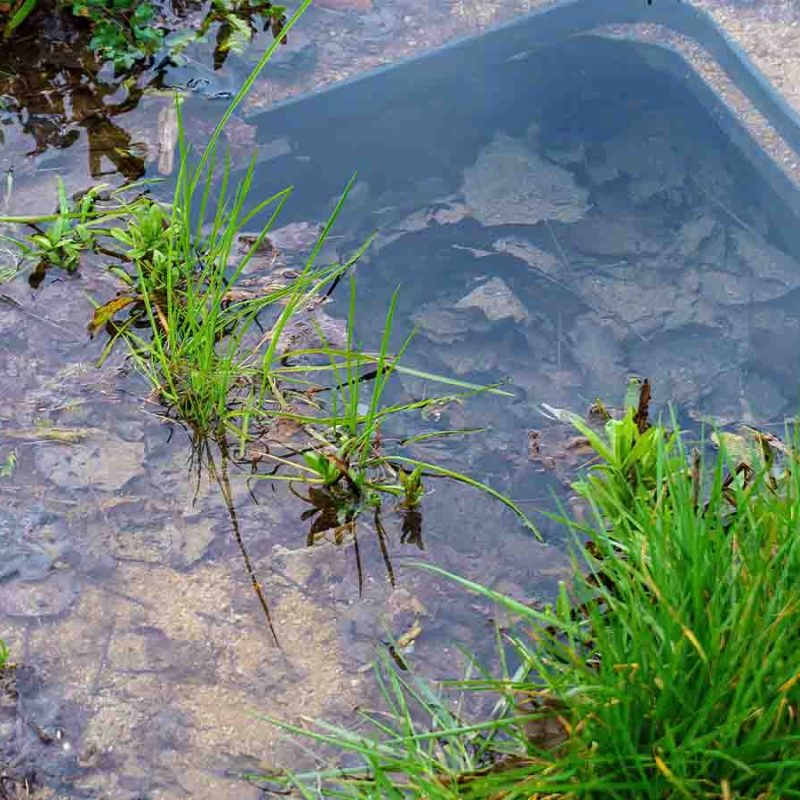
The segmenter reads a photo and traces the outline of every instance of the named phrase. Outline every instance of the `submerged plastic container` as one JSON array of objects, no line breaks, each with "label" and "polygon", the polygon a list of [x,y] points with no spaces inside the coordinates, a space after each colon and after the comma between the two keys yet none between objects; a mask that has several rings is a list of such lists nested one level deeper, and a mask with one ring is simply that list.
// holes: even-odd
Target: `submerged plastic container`
[{"label": "submerged plastic container", "polygon": [[525,118],[548,111],[554,104],[586,104],[594,86],[607,88],[617,79],[621,92],[653,91],[672,97],[682,91],[694,98],[698,108],[686,107],[687,118],[674,120],[677,127],[701,113],[712,119],[724,138],[737,147],[754,171],[753,191],[776,195],[787,236],[800,216],[800,197],[794,184],[748,133],[732,111],[678,53],[669,47],[591,34],[602,26],[641,23],[664,26],[701,46],[791,148],[800,153],[800,120],[743,53],[705,13],[679,0],[657,0],[650,6],[642,0],[573,0],[537,11],[476,37],[459,40],[441,48],[308,95],[286,101],[251,118],[265,152],[284,152],[259,166],[259,178],[273,188],[294,185],[295,194],[286,212],[299,219],[319,216],[355,171],[374,193],[416,191],[433,176],[444,178],[460,169],[486,138],[486,131],[500,127],[514,133],[525,124]]}]

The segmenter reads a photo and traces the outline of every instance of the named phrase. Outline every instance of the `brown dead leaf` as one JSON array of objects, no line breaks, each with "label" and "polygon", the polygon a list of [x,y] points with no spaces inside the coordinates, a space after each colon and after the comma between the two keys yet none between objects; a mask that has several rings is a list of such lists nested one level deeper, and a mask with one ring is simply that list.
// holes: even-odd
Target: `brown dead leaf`
[{"label": "brown dead leaf", "polygon": [[649,379],[645,378],[641,384],[638,406],[634,419],[640,434],[643,434],[650,426],[649,419],[649,408],[651,400],[651,387]]},{"label": "brown dead leaf", "polygon": [[566,710],[565,705],[558,699],[543,693],[529,698],[521,703],[519,708],[522,713],[538,715],[536,717],[525,721],[524,727],[528,740],[537,747],[544,750],[552,750],[563,744],[567,739],[571,730],[570,725],[563,715]]},{"label": "brown dead leaf", "polygon": [[96,308],[93,316],[88,326],[89,333],[92,338],[123,309],[138,301],[138,296],[123,295],[114,298],[106,303]]},{"label": "brown dead leaf", "polygon": [[541,446],[541,432],[534,429],[528,431],[528,451],[530,460],[536,460],[539,458]]},{"label": "brown dead leaf", "polygon": [[399,636],[396,642],[396,647],[401,650],[404,650],[412,645],[422,633],[423,629],[418,617],[416,617],[409,629]]}]

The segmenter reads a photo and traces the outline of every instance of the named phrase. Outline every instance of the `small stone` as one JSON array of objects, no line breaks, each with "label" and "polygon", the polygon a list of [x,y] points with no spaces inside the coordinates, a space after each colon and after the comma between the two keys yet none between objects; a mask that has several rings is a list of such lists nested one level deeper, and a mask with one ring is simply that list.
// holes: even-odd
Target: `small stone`
[{"label": "small stone", "polygon": [[716,416],[740,405],[741,374],[738,365],[737,345],[717,329],[690,325],[682,329],[655,334],[646,341],[634,341],[630,348],[627,363],[632,372],[650,377],[655,381],[656,398],[664,398],[690,411],[698,409]]},{"label": "small stone", "polygon": [[74,574],[66,571],[53,571],[45,580],[33,582],[17,582],[0,584],[0,607],[5,615],[12,617],[21,617],[36,618],[56,616],[68,609],[78,595],[79,588]]},{"label": "small stone", "polygon": [[751,287],[752,299],[761,302],[781,296],[790,290],[800,287],[800,263],[761,238],[746,231],[738,230],[731,234],[737,254],[742,264],[752,276]]},{"label": "small stone", "polygon": [[463,194],[473,217],[486,226],[514,224],[533,225],[546,219],[571,224],[584,217],[589,210],[587,191],[578,186],[571,172],[536,155],[523,142],[503,134],[497,134],[487,147],[480,153],[474,165],[465,169],[463,180]]},{"label": "small stone", "polygon": [[646,254],[657,255],[663,250],[665,244],[661,232],[651,226],[643,225],[641,219],[593,215],[571,226],[566,232],[565,240],[576,250],[594,257],[601,256],[622,258]]},{"label": "small stone", "polygon": [[561,165],[584,164],[586,159],[585,144],[581,141],[570,146],[549,148],[545,151],[545,155],[552,161]]},{"label": "small stone", "polygon": [[588,315],[578,319],[569,337],[570,352],[586,377],[586,384],[588,396],[614,399],[625,384],[626,371],[624,365],[624,355],[615,335],[613,327],[594,315]]},{"label": "small stone", "polygon": [[438,357],[450,373],[460,376],[497,370],[501,362],[501,356],[497,348],[490,342],[477,342],[473,340],[464,340],[443,348],[437,353]]},{"label": "small stone", "polygon": [[171,537],[170,559],[176,566],[188,567],[203,559],[211,543],[215,537],[211,520],[201,518],[191,523],[183,520],[178,524],[168,524],[166,533]]},{"label": "small stone", "polygon": [[766,422],[781,421],[788,410],[788,403],[780,389],[772,379],[762,374],[751,372],[745,376],[743,389],[744,395],[743,399],[749,411],[750,421],[754,424],[762,424]]},{"label": "small stone", "polygon": [[479,308],[489,320],[496,321],[507,319],[512,319],[516,322],[527,321],[530,315],[521,302],[501,278],[491,278],[456,303],[455,308]]},{"label": "small stone", "polygon": [[273,246],[282,251],[300,252],[304,253],[311,250],[319,238],[322,232],[322,226],[316,223],[304,222],[295,222],[270,231],[268,237]]},{"label": "small stone", "polygon": [[129,480],[142,472],[144,457],[144,441],[129,442],[117,437],[108,436],[104,438],[95,438],[80,444],[45,443],[38,447],[36,453],[36,465],[39,472],[57,486],[70,489],[78,489],[90,486],[105,492],[112,492],[121,489]]},{"label": "small stone", "polygon": [[490,327],[485,318],[476,310],[466,308],[462,310],[444,307],[437,303],[430,303],[425,305],[412,315],[412,319],[419,331],[433,341],[446,344],[453,343],[465,337],[467,333],[472,333],[486,330]]},{"label": "small stone", "polygon": [[294,350],[319,347],[323,345],[334,348],[344,348],[347,343],[347,321],[330,316],[318,306],[311,309],[305,309],[292,317],[281,332],[278,345],[278,352],[285,353]]},{"label": "small stone", "polygon": [[682,256],[687,257],[695,255],[705,241],[709,239],[720,227],[715,219],[708,215],[703,215],[696,219],[691,220],[683,225],[680,230],[677,237],[678,240],[677,251]]},{"label": "small stone", "polygon": [[292,150],[291,140],[287,137],[280,137],[258,145],[259,161],[268,161],[290,154]]},{"label": "small stone", "polygon": [[469,209],[463,203],[453,202],[435,210],[432,215],[432,219],[440,225],[455,224],[460,222],[469,215]]},{"label": "small stone", "polygon": [[602,185],[614,180],[619,177],[619,170],[615,165],[604,162],[602,163],[588,165],[588,171],[590,178],[595,185]]},{"label": "small stone", "polygon": [[[669,197],[684,186],[687,178],[687,157],[684,150],[668,130],[665,120],[653,117],[652,122],[655,132],[643,136],[641,130],[630,130],[607,141],[604,146],[606,175],[610,178],[614,170],[629,179],[629,192],[632,200],[637,203],[643,203],[656,196]],[[597,182],[601,176],[596,169],[593,179]],[[664,125],[662,129],[655,127]]]},{"label": "small stone", "polygon": [[493,244],[494,251],[510,255],[526,263],[530,268],[535,269],[550,275],[557,271],[560,263],[556,257],[525,240],[508,237],[496,240]]}]

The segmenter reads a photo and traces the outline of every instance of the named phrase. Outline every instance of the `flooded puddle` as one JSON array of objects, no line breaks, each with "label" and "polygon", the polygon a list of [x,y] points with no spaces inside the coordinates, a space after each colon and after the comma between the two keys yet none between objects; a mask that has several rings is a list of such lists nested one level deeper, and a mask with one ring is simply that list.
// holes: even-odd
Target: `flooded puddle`
[{"label": "flooded puddle", "polygon": [[[681,59],[656,47],[597,36],[580,36],[483,61],[454,53],[250,118],[241,135],[259,148],[257,179],[265,195],[290,184],[297,186],[275,238],[289,266],[300,264],[308,238],[354,170],[359,176],[329,245],[330,255],[348,255],[373,233],[376,238],[357,268],[357,338],[376,345],[393,290],[399,286],[395,346],[416,326],[407,362],[420,369],[482,384],[502,384],[513,397],[481,394],[402,419],[382,435],[399,437],[451,429],[483,429],[481,433],[416,444],[415,455],[471,475],[510,495],[530,514],[564,500],[581,454],[550,450],[544,404],[582,412],[597,396],[619,402],[630,373],[651,378],[657,403],[675,402],[689,425],[706,418],[771,426],[795,411],[800,240],[785,198],[736,140],[735,121],[709,106]],[[261,790],[241,783],[240,774],[300,763],[306,757],[257,716],[353,720],[355,707],[377,701],[368,666],[380,641],[414,630],[413,666],[431,677],[454,677],[462,660],[456,645],[491,654],[493,609],[406,566],[424,558],[526,601],[549,596],[568,568],[557,526],[541,522],[549,544],[539,544],[507,508],[462,485],[437,480],[423,502],[421,529],[387,507],[383,520],[395,589],[389,583],[385,555],[369,521],[361,522],[359,568],[351,542],[315,535],[308,505],[280,483],[251,485],[246,470],[230,473],[231,495],[243,544],[268,597],[280,647],[276,647],[252,586],[219,486],[194,470],[186,433],[166,425],[121,351],[96,370],[105,341],[86,337],[91,298],[112,297],[116,284],[102,269],[49,275],[35,291],[23,280],[2,284],[0,462],[14,453],[17,467],[0,481],[0,632],[20,664],[16,694],[0,703],[0,761],[21,794],[27,780],[44,798],[259,798]],[[46,175],[37,174],[19,182],[18,203],[42,203]],[[426,392],[418,378],[397,375],[393,399],[405,402]],[[347,292],[336,292],[326,311],[335,320],[347,316]],[[161,98],[136,111],[153,127],[164,105]],[[200,120],[211,102],[188,99],[187,120]]]}]

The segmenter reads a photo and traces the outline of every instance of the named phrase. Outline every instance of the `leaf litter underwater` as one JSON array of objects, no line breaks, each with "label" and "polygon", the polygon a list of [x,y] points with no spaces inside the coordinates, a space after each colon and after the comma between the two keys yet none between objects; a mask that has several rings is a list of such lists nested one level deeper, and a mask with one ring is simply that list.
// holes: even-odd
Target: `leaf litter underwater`
[{"label": "leaf litter underwater", "polygon": [[[483,654],[491,650],[492,609],[403,565],[421,557],[525,601],[550,596],[569,567],[555,531],[541,524],[550,544],[540,545],[508,508],[461,483],[430,481],[418,517],[410,519],[386,502],[379,531],[370,515],[360,517],[358,564],[352,535],[325,521],[327,497],[276,481],[250,481],[250,470],[232,461],[223,498],[208,473],[189,481],[192,448],[184,435],[170,431],[119,347],[99,371],[94,365],[107,344],[102,333],[86,342],[91,309],[84,296],[108,299],[119,289],[112,275],[88,265],[72,276],[51,269],[33,295],[22,280],[4,284],[0,378],[5,398],[0,459],[15,458],[2,477],[0,603],[3,637],[21,664],[16,697],[0,706],[0,730],[11,769],[66,797],[247,797],[238,774],[298,761],[295,747],[252,716],[321,717],[348,722],[375,690],[365,672],[379,642],[394,638],[418,671],[435,678],[453,677],[461,657],[453,642]],[[380,340],[385,310],[398,283],[395,334],[402,339],[416,325],[405,363],[474,384],[503,384],[513,396],[453,393],[385,425],[383,439],[409,441],[413,456],[478,477],[533,512],[563,498],[584,453],[541,408],[585,410],[597,396],[617,398],[631,372],[651,376],[658,404],[674,400],[694,420],[780,425],[795,403],[798,263],[766,193],[752,192],[753,172],[691,97],[652,89],[669,78],[653,72],[620,94],[614,70],[592,81],[565,85],[557,98],[540,87],[504,128],[483,130],[452,166],[414,192],[398,193],[365,175],[328,244],[331,259],[344,259],[375,229],[378,235],[356,268],[360,299],[355,309],[355,335],[366,343]],[[348,317],[346,290],[339,287],[300,336],[327,326],[329,340]],[[231,528],[231,511],[254,573],[265,590],[281,648],[275,647]],[[283,231],[279,264],[262,265],[263,272],[302,264],[307,244],[296,227]],[[427,390],[414,373],[398,373],[387,390],[387,402],[419,401]],[[305,210],[289,224],[316,227],[325,217]],[[465,430],[484,433],[425,439],[427,433]],[[298,432],[288,425],[278,434],[288,442]]]}]

